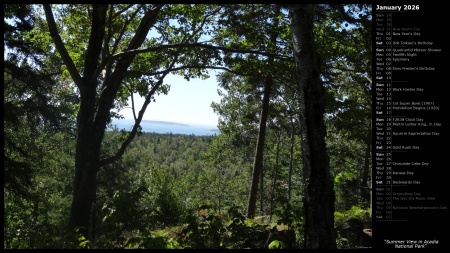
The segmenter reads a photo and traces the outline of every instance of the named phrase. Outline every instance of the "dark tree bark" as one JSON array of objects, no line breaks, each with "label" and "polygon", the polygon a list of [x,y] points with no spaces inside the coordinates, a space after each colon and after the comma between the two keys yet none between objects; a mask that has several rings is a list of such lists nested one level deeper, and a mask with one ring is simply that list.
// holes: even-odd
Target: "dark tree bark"
[{"label": "dark tree bark", "polygon": [[305,239],[305,248],[317,249],[321,248],[326,249],[332,249],[336,248],[336,243],[334,229],[334,203],[335,197],[329,169],[329,159],[327,153],[325,141],[326,130],[323,119],[324,111],[324,89],[321,82],[320,75],[320,60],[315,45],[313,31],[313,26],[314,14],[312,5],[290,5],[289,9],[291,21],[291,30],[293,38],[293,45],[295,57],[299,96],[300,112],[300,124],[302,148],[304,183],[304,199],[305,221],[304,229]]},{"label": "dark tree bark", "polygon": [[288,179],[288,199],[290,202],[291,198],[291,191],[292,181],[291,183],[292,177],[293,162],[294,150],[295,139],[294,130],[294,126],[292,118],[292,115],[291,117],[291,124],[290,143],[290,155],[289,160]]},{"label": "dark tree bark", "polygon": [[264,161],[263,161],[261,166],[260,177],[260,199],[260,214],[261,216],[264,215],[263,207],[264,205]]},{"label": "dark tree bark", "polygon": [[370,121],[369,126],[367,131],[366,148],[364,160],[364,164],[362,176],[361,187],[361,197],[365,204],[366,203],[369,207],[371,202],[370,196],[371,188],[368,184],[371,161],[371,156],[372,136],[371,123]]},{"label": "dark tree bark", "polygon": [[265,138],[266,125],[268,114],[270,98],[270,93],[273,82],[272,77],[268,76],[265,81],[264,92],[262,105],[260,122],[259,127],[259,131],[256,150],[255,158],[252,175],[252,180],[248,202],[247,209],[247,218],[252,218],[255,216],[257,196],[258,187],[258,183],[263,167],[263,157]]},{"label": "dark tree bark", "polygon": [[275,196],[275,187],[276,189],[278,171],[279,163],[280,144],[281,140],[281,133],[277,138],[276,154],[275,165],[273,174],[272,179],[272,183],[270,195],[270,216],[269,220],[270,222],[272,221],[273,211],[273,207]]}]

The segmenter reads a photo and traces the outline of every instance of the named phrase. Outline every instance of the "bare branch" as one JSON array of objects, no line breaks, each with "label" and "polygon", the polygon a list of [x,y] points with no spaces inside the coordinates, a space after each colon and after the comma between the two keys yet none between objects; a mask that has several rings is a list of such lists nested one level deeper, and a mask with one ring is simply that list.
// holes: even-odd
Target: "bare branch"
[{"label": "bare branch", "polygon": [[125,20],[124,24],[123,24],[122,28],[118,37],[115,41],[113,46],[112,53],[113,54],[115,53],[122,38],[126,31],[126,29],[129,24],[135,17],[142,7],[141,5],[140,7],[136,9],[134,13],[131,15],[130,19]]},{"label": "bare branch", "polygon": [[188,48],[202,48],[206,49],[217,50],[225,52],[233,53],[256,54],[271,57],[278,59],[281,59],[293,61],[294,59],[291,57],[286,56],[277,54],[274,54],[262,51],[245,50],[239,49],[234,49],[221,46],[215,46],[207,44],[199,43],[194,43],[192,44],[168,44],[150,48],[140,49],[129,50],[124,52],[118,53],[112,56],[114,59],[126,56],[135,55],[148,52],[153,52],[160,51],[165,49]]},{"label": "bare branch", "polygon": [[172,62],[155,86],[151,89],[147,95],[141,110],[139,112],[138,117],[135,121],[135,124],[128,137],[122,144],[120,148],[115,155],[105,158],[100,161],[100,167],[110,164],[116,161],[121,158],[125,150],[134,138],[136,134],[141,122],[146,109],[155,93],[163,83],[163,81],[167,74],[171,72],[173,67],[178,59],[178,54]]},{"label": "bare branch", "polygon": [[43,6],[45,13],[50,34],[52,38],[56,48],[61,56],[61,57],[69,72],[74,82],[81,91],[83,84],[82,79],[73,61],[68,53],[60,36],[59,35],[57,28],[51,8],[50,4],[43,4]]},{"label": "bare branch", "polygon": [[372,79],[367,76],[367,74],[366,74],[362,77],[364,77],[368,80],[371,85],[372,83]]},{"label": "bare branch", "polygon": [[133,88],[130,89],[130,93],[132,104],[132,108],[133,114],[135,121],[137,120],[135,111],[134,100]]},{"label": "bare branch", "polygon": [[[184,66],[173,68],[169,71],[172,72],[177,71],[185,69],[209,69],[224,70],[231,73],[242,76],[255,76],[252,74],[248,74],[241,72],[235,71],[225,67],[218,66],[200,65],[201,66],[195,65],[184,65]],[[165,72],[169,70],[166,70],[154,72],[147,72],[135,70],[133,71],[128,71],[125,76],[129,78],[138,78],[144,76],[153,76],[165,73]]]},{"label": "bare branch", "polygon": [[145,14],[141,22],[136,30],[135,34],[132,39],[127,48],[127,51],[130,50],[132,51],[135,50],[142,45],[151,26],[152,27],[156,21],[156,18],[159,12],[164,5],[165,4],[160,4],[162,5],[157,5],[155,8],[148,12],[149,15]]},{"label": "bare branch", "polygon": [[126,11],[134,5],[135,4],[130,4],[123,9],[113,15],[112,18],[115,18],[119,15]]}]

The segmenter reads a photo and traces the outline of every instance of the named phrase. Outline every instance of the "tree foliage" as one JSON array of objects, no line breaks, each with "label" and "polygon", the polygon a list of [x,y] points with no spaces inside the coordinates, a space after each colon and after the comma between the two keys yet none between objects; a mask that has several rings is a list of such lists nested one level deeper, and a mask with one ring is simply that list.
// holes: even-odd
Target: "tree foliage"
[{"label": "tree foliage", "polygon": [[55,78],[56,68],[58,62],[51,54],[47,54],[44,45],[37,43],[33,43],[32,31],[36,25],[35,17],[29,5],[6,5],[4,20],[4,42],[7,49],[5,57],[4,74],[4,128],[5,144],[4,177],[5,186],[8,191],[25,196],[29,193],[33,174],[38,168],[43,166],[41,158],[45,156],[45,150],[53,150],[57,146],[46,138],[60,131],[67,132],[70,136],[73,132],[73,117],[74,109],[71,103],[77,103],[76,96]]}]

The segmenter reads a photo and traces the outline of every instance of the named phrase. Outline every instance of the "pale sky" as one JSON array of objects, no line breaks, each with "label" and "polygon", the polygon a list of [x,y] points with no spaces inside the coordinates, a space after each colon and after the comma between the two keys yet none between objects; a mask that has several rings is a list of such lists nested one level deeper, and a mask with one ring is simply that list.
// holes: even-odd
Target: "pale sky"
[{"label": "pale sky", "polygon": [[[210,105],[213,102],[220,102],[221,97],[217,94],[218,85],[216,79],[216,72],[210,71],[210,78],[205,80],[199,79],[190,79],[190,81],[185,80],[182,76],[169,75],[164,79],[164,83],[171,86],[168,95],[163,95],[155,96],[156,102],[151,102],[147,108],[143,118],[145,120],[150,120],[167,121],[192,125],[204,125],[217,127],[218,121],[218,115],[214,113]],[[137,115],[145,99],[135,93],[134,99],[135,101],[136,113]],[[132,113],[131,109],[125,108],[120,113],[127,119],[133,119]],[[129,99],[129,105],[131,108],[131,99]]]}]

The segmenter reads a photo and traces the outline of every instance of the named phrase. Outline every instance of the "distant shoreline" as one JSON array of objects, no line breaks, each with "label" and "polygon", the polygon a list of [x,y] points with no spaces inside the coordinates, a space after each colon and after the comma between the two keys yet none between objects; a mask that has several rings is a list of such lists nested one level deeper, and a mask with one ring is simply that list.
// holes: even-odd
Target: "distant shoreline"
[{"label": "distant shoreline", "polygon": [[156,124],[171,125],[186,126],[190,126],[188,125],[179,123],[171,122],[163,121],[147,120],[142,120],[141,123],[152,123]]},{"label": "distant shoreline", "polygon": [[[182,134],[189,135],[193,134],[199,136],[204,136],[216,134],[220,134],[220,130],[216,129],[212,126],[200,125],[190,125],[179,123],[165,121],[151,120],[142,120],[141,124],[142,132],[151,132],[164,134],[165,133]],[[130,130],[135,123],[133,119],[124,119],[120,120],[114,119],[111,123],[110,129],[114,129],[115,126],[118,129],[126,129]]]}]

